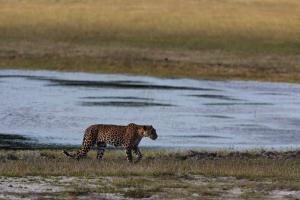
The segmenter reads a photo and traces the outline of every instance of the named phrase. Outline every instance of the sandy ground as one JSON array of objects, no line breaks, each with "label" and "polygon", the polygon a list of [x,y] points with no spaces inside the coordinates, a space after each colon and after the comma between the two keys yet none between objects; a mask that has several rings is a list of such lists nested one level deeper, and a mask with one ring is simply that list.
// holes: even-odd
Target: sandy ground
[{"label": "sandy ground", "polygon": [[[194,175],[194,176],[178,178],[177,180],[168,182],[167,177],[89,177],[66,177],[62,176],[56,177],[42,177],[38,176],[18,177],[0,177],[0,199],[134,199],[138,198],[147,199],[300,199],[300,191],[292,190],[286,190],[272,189],[272,182],[267,180],[261,181],[256,181],[244,179],[237,179],[233,177],[216,177],[216,178]],[[139,186],[139,184],[133,185],[127,182],[129,180],[133,183],[149,182],[154,184]],[[156,180],[163,184],[163,187],[153,189]]]}]

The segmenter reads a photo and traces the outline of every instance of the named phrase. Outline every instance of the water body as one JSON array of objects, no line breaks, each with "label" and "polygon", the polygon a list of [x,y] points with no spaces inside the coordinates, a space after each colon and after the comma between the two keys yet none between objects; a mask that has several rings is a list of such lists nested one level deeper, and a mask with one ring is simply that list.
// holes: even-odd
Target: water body
[{"label": "water body", "polygon": [[155,142],[144,138],[140,146],[158,147],[221,149],[227,148],[238,149],[267,148],[300,148],[300,84],[270,83],[247,81],[214,81],[183,79],[165,79],[141,76],[115,75],[79,73],[68,73],[44,71],[0,70],[0,131],[7,140],[8,135],[16,136],[18,140],[26,140],[30,138],[34,141],[40,143],[63,145],[81,145],[84,129],[89,125],[98,123],[126,125],[131,122],[139,124],[152,124],[157,130],[159,137]]}]

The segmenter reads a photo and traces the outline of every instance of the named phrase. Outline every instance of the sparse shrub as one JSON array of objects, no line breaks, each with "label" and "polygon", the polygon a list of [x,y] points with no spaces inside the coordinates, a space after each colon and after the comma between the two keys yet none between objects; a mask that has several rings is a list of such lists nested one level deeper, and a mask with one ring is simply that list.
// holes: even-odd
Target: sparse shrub
[{"label": "sparse shrub", "polygon": [[19,158],[14,154],[9,153],[6,157],[7,160],[18,160]]},{"label": "sparse shrub", "polygon": [[148,198],[152,196],[151,193],[146,190],[140,189],[136,189],[132,190],[129,190],[124,193],[124,197],[135,198]]}]

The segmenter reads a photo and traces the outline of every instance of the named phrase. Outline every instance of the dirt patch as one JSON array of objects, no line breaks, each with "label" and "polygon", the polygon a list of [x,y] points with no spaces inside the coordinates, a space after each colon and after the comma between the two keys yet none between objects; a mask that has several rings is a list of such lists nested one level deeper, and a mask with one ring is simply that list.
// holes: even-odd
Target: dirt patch
[{"label": "dirt patch", "polygon": [[261,197],[275,199],[300,198],[300,191],[283,189],[273,189],[272,181],[264,180],[256,181],[244,179],[237,179],[233,177],[208,177],[197,175],[191,175],[184,177],[150,177],[146,176],[114,177],[105,176],[99,177],[67,177],[63,176],[55,177],[41,177],[37,176],[17,177],[0,177],[0,198],[7,199],[39,199],[48,198],[63,199],[67,198],[92,199],[135,199],[139,198],[146,199],[167,199],[182,198],[197,199],[201,198],[210,199],[229,199],[252,198]]}]

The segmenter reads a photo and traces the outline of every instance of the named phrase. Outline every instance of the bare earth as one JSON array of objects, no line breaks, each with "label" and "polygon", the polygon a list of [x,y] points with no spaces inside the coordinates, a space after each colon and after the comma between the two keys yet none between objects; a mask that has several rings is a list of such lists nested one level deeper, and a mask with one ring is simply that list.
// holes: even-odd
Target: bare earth
[{"label": "bare earth", "polygon": [[[131,199],[135,198],[154,199],[242,199],[260,199],[300,199],[300,191],[295,190],[277,189],[271,189],[272,182],[267,180],[256,181],[245,179],[239,179],[232,177],[219,177],[215,178],[198,175],[190,175],[192,176],[178,178],[170,182],[167,177],[142,177],[140,176],[122,177],[65,177],[65,176],[51,177],[29,176],[25,177],[0,177],[0,199],[42,199],[40,198],[72,199],[76,198],[81,199]],[[149,182],[149,184],[139,188],[138,184],[134,187],[128,183],[128,179],[134,183],[145,182]],[[158,183],[161,186],[157,187]]]}]

